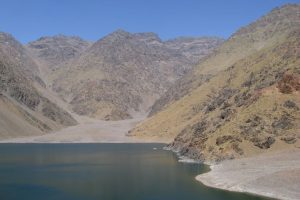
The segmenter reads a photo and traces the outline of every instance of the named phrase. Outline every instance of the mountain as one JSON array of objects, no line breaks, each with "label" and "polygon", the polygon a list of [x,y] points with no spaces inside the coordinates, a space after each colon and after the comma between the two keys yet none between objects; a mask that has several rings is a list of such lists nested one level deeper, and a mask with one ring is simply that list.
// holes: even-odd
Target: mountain
[{"label": "mountain", "polygon": [[30,135],[41,134],[67,126],[75,125],[77,122],[68,112],[61,108],[45,96],[46,90],[46,85],[40,76],[40,72],[39,67],[33,59],[28,51],[17,41],[10,35],[1,32],[0,35],[0,112],[0,137],[5,138]]},{"label": "mountain", "polygon": [[7,138],[34,135],[39,135],[77,124],[73,114],[69,112],[69,108],[79,114],[109,120],[123,119],[138,116],[146,112],[152,103],[176,80],[181,76],[203,57],[210,53],[216,46],[222,43],[223,39],[213,38],[203,38],[183,39],[163,42],[155,33],[138,33],[132,34],[122,30],[118,30],[94,43],[88,42],[78,37],[60,35],[43,37],[24,46],[7,33],[0,33],[0,119],[0,138]]},{"label": "mountain", "polygon": [[35,61],[40,67],[41,76],[43,76],[43,79],[47,80],[49,75],[60,66],[72,59],[78,56],[92,44],[91,42],[88,42],[80,38],[81,37],[73,36],[57,35],[50,37],[51,36],[42,37],[35,41],[28,43],[26,47],[28,51]]},{"label": "mountain", "polygon": [[196,88],[221,71],[225,70],[239,60],[248,56],[254,53],[262,48],[272,44],[281,39],[282,35],[285,35],[287,31],[289,31],[298,25],[297,16],[298,18],[297,8],[290,6],[291,13],[286,12],[281,9],[275,9],[272,13],[261,18],[255,22],[247,26],[240,29],[235,33],[222,45],[211,54],[196,68],[177,82],[165,93],[158,99],[152,107],[150,114],[150,116],[164,108],[168,104],[184,96],[189,93],[189,91]]},{"label": "mountain", "polygon": [[200,59],[208,55],[208,52],[213,52],[214,49],[222,43],[224,42],[224,40],[216,37],[203,37],[199,38],[187,37],[180,37],[173,39],[169,40],[164,43],[167,47],[168,48],[179,51],[180,52],[184,55],[191,61],[196,64],[198,63]]},{"label": "mountain", "polygon": [[123,30],[117,30],[92,44],[78,56],[68,62],[63,66],[58,67],[53,73],[50,78],[52,83],[52,89],[56,92],[67,102],[71,105],[72,110],[78,114],[108,120],[114,120],[125,119],[145,115],[153,103],[157,99],[178,79],[182,76],[204,57],[213,51],[215,47],[221,44],[224,40],[217,38],[189,38],[163,42],[155,33],[130,33]]},{"label": "mountain", "polygon": [[226,159],[241,157],[278,149],[299,147],[300,131],[299,123],[300,119],[300,48],[300,4],[289,4],[276,9],[249,25],[240,29],[198,65],[176,82],[153,106],[150,117],[128,133],[132,136],[156,138],[168,138],[171,142],[169,147],[183,155],[199,160],[216,162]]}]

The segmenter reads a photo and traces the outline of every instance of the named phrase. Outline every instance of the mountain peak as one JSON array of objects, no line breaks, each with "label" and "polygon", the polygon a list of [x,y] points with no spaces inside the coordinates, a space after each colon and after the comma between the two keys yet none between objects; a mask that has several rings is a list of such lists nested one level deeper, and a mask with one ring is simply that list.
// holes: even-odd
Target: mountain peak
[{"label": "mountain peak", "polygon": [[35,41],[33,41],[27,44],[27,48],[33,53],[33,55],[41,60],[48,66],[52,68],[56,67],[57,65],[69,60],[75,57],[85,50],[89,45],[90,47],[90,43],[84,40],[77,36],[68,36],[60,34],[58,34],[58,35],[42,37]]},{"label": "mountain peak", "polygon": [[39,38],[35,41],[29,42],[29,44],[34,43],[38,41],[55,41],[57,40],[62,41],[66,40],[65,41],[71,40],[84,41],[81,37],[77,36],[70,36],[62,34],[56,34],[58,35],[48,36],[43,36]]},{"label": "mountain peak", "polygon": [[113,32],[107,35],[108,36],[115,36],[122,37],[126,37],[132,34],[130,33],[129,32],[122,29],[118,29]]},{"label": "mountain peak", "polygon": [[114,41],[123,40],[128,39],[131,35],[132,34],[122,29],[117,29],[117,30],[107,35],[95,42],[93,46],[98,46],[98,44],[102,44],[103,42],[106,43],[106,42],[110,43]]},{"label": "mountain peak", "polygon": [[161,39],[160,38],[156,33],[152,32],[145,32],[141,33],[136,33],[133,35],[139,39],[146,41],[156,41],[161,42]]},{"label": "mountain peak", "polygon": [[21,48],[21,44],[18,42],[17,41],[11,34],[3,32],[0,32],[0,44],[9,44],[15,46],[19,46],[17,47]]},{"label": "mountain peak", "polygon": [[117,29],[117,30],[109,34],[103,38],[98,41],[109,40],[109,41],[116,40],[131,39],[129,38],[140,40],[146,42],[152,42],[154,41],[161,42],[161,40],[157,34],[152,32],[135,33],[131,33],[122,29]]},{"label": "mountain peak", "polygon": [[236,33],[231,36],[231,38],[233,38],[239,35],[246,35],[250,33],[258,33],[263,32],[260,34],[263,38],[262,39],[264,40],[268,38],[274,34],[272,33],[285,33],[287,29],[288,30],[294,29],[299,27],[300,25],[300,4],[287,4],[280,7],[275,8],[265,15],[252,23],[246,26],[239,29]]},{"label": "mountain peak", "polygon": [[10,34],[5,32],[0,32],[0,35],[1,39],[6,38],[12,38],[14,37]]}]

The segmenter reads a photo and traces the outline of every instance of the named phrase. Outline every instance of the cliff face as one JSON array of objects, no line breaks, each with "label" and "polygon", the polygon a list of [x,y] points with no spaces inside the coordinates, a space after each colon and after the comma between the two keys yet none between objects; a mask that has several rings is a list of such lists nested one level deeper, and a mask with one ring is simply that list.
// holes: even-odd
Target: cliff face
[{"label": "cliff face", "polygon": [[70,114],[59,107],[41,94],[40,90],[46,90],[45,84],[39,75],[40,71],[38,66],[23,46],[14,39],[11,35],[4,33],[0,33],[0,88],[1,120],[0,137],[6,137],[27,135],[34,134],[40,134],[43,132],[48,132],[66,126],[75,125],[77,121],[72,118]]},{"label": "cliff face", "polygon": [[[158,97],[162,95],[173,83],[190,69],[197,62],[204,56],[210,53],[223,40],[216,38],[196,38],[187,40],[162,42],[156,34],[152,33],[137,33],[133,34],[122,30],[118,30],[95,42],[79,56],[66,65],[56,70],[53,77],[53,90],[61,95],[61,97],[71,104],[72,110],[81,115],[86,115],[107,120],[117,120],[135,117],[147,113],[150,107]],[[199,55],[198,59],[189,59],[191,56]],[[180,50],[184,47],[184,51]],[[190,46],[192,50],[188,50]]]},{"label": "cliff face", "polygon": [[300,62],[300,28],[300,5],[287,5],[273,10],[273,11],[250,25],[239,30],[214,52],[190,72],[177,82],[154,105],[151,117],[130,131],[130,135],[142,137],[156,137],[175,138],[169,147],[174,150],[178,151],[182,154],[203,161],[217,161],[255,154],[268,150],[293,147],[299,145],[300,131],[299,123],[300,117],[300,98],[299,94]]}]

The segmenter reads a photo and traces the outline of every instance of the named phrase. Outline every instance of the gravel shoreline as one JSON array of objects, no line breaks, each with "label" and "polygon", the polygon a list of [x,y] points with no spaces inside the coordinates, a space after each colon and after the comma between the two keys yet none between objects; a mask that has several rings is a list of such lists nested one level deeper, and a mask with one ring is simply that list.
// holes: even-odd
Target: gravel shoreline
[{"label": "gravel shoreline", "polygon": [[128,131],[134,127],[138,123],[143,119],[137,118],[138,119],[133,119],[117,121],[88,120],[87,122],[83,122],[75,126],[71,126],[52,133],[48,133],[40,136],[32,136],[22,137],[0,140],[0,143],[162,143],[167,142],[160,138],[144,138],[130,137],[126,135]]},{"label": "gravel shoreline", "polygon": [[210,166],[211,170],[210,172],[196,176],[196,179],[207,186],[232,191],[241,192],[245,192],[277,199],[292,200],[300,200],[300,149],[291,149],[289,150],[267,153],[252,157],[225,161],[219,164],[213,165]]}]

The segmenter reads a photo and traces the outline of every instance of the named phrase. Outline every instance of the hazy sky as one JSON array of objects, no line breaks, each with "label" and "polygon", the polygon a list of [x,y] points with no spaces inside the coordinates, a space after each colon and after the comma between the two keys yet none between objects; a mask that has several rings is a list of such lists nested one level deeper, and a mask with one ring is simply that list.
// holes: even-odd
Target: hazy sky
[{"label": "hazy sky", "polygon": [[34,40],[42,36],[59,34],[72,35],[76,35],[88,40],[94,41],[115,30],[120,28],[132,32],[156,32],[164,40],[180,36],[218,36],[226,38],[236,31],[239,27],[246,25],[260,17],[273,8],[288,3],[300,3],[300,0],[210,0],[206,1],[200,0],[97,0],[0,0],[1,5],[0,18],[0,31],[8,32],[12,34],[19,40],[24,43]]}]

